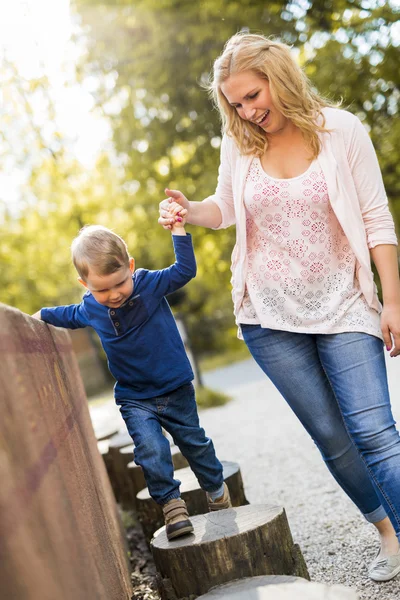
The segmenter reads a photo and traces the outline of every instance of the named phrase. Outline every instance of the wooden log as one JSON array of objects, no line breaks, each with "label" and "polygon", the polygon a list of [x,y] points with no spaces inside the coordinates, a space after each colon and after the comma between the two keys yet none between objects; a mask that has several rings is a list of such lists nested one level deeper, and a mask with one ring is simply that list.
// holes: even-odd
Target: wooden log
[{"label": "wooden log", "polygon": [[109,451],[110,469],[109,474],[110,480],[117,502],[120,502],[122,492],[120,488],[120,484],[118,474],[118,467],[119,451],[121,448],[132,444],[132,439],[128,432],[121,432],[109,438]]},{"label": "wooden log", "polygon": [[270,575],[247,578],[214,588],[204,595],[198,596],[198,600],[249,600],[252,598],[259,600],[357,600],[358,596],[356,592],[350,589],[340,585],[329,586],[321,583],[309,582],[304,579],[288,576],[276,576]]},{"label": "wooden log", "polygon": [[109,440],[101,440],[103,441],[98,441],[97,444],[99,451],[103,459],[108,474],[109,474],[111,459],[110,461],[109,446]]},{"label": "wooden log", "polygon": [[[129,494],[131,502],[131,506],[137,508],[137,502],[136,495],[147,486],[142,468],[134,462],[130,462],[127,466]],[[173,465],[175,471],[188,467],[188,463],[186,459],[182,454],[177,446],[172,446],[170,447]]]},{"label": "wooden log", "polygon": [[134,500],[132,497],[131,491],[129,483],[128,464],[134,460],[134,443],[119,449],[114,455],[114,467],[119,493],[119,502],[124,510],[134,510]]},{"label": "wooden log", "polygon": [[[208,512],[208,506],[205,492],[201,488],[192,470],[189,467],[175,471],[174,477],[181,481],[180,492],[181,490],[181,496],[185,501],[190,515],[198,515]],[[151,498],[147,488],[137,494],[136,499],[139,520],[142,526],[145,538],[149,543],[154,532],[164,524],[162,508]],[[234,462],[222,461],[224,479],[229,489],[233,506],[239,506],[248,504],[244,491],[240,469],[238,464]]]},{"label": "wooden log", "polygon": [[184,598],[195,598],[207,592],[213,587],[242,578],[263,575],[290,575],[309,579],[307,568],[299,550],[295,548],[284,509],[278,506],[260,505],[248,505],[197,516],[191,518],[194,528],[194,533],[169,542],[163,527],[155,533],[151,543],[152,554],[159,574],[158,583],[162,600],[180,600]]}]

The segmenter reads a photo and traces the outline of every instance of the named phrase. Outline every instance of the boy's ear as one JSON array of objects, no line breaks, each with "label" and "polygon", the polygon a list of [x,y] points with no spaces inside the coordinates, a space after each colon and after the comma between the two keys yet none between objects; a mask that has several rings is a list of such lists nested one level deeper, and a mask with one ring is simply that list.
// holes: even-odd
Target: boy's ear
[{"label": "boy's ear", "polygon": [[78,279],[79,283],[85,287],[86,288],[88,288],[88,285],[82,278],[78,277]]},{"label": "boy's ear", "polygon": [[130,257],[129,262],[129,268],[132,274],[134,272],[135,268],[135,262],[134,258]]}]

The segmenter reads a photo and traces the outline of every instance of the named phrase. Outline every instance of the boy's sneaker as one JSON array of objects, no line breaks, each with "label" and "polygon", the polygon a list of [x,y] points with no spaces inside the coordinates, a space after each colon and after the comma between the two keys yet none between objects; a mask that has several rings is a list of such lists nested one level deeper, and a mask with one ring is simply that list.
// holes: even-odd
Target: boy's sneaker
[{"label": "boy's sneaker", "polygon": [[165,521],[167,540],[171,540],[180,536],[193,532],[193,526],[190,520],[185,501],[180,498],[173,499],[168,502],[162,507]]},{"label": "boy's sneaker", "polygon": [[225,482],[224,483],[224,490],[223,495],[213,501],[207,492],[207,498],[209,511],[211,512],[229,508],[233,507],[232,506],[229,490]]}]

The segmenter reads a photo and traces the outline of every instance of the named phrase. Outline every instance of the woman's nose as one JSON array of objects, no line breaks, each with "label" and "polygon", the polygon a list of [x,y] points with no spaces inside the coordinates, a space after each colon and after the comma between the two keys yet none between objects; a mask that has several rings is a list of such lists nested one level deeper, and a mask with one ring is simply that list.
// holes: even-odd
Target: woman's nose
[{"label": "woman's nose", "polygon": [[247,120],[251,120],[254,118],[256,113],[256,109],[252,107],[244,107],[244,110],[245,116]]}]

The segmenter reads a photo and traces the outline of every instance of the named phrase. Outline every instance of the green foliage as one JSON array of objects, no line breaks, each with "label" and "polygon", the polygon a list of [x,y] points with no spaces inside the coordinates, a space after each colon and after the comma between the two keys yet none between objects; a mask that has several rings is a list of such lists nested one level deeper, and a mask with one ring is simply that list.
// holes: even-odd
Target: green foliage
[{"label": "green foliage", "polygon": [[[299,48],[299,57],[313,83],[324,96],[340,100],[369,125],[396,220],[400,223],[400,125],[398,111],[400,79],[398,46],[391,36],[391,25],[398,20],[399,13],[390,2],[357,0],[315,1],[211,0],[75,0],[73,7],[82,26],[81,41],[87,45],[87,53],[76,67],[79,82],[91,76],[96,85],[93,94],[95,109],[109,119],[113,133],[113,148],[109,155],[100,155],[94,169],[86,169],[69,154],[67,144],[54,125],[54,112],[48,80],[22,81],[12,64],[2,62],[3,100],[0,110],[0,156],[21,166],[21,173],[28,173],[19,213],[10,213],[4,204],[0,240],[0,278],[1,300],[30,313],[45,305],[75,302],[82,296],[69,256],[70,243],[81,226],[91,222],[109,226],[125,238],[138,266],[158,269],[169,265],[173,257],[170,234],[157,226],[158,206],[166,186],[182,190],[190,199],[201,200],[214,192],[219,160],[220,122],[202,86],[227,38],[242,28],[275,36]],[[194,350],[207,353],[237,346],[230,290],[230,257],[235,240],[234,228],[217,232],[191,227],[198,263],[198,276],[186,287],[187,295],[178,310],[184,314]],[[39,102],[44,116],[41,123],[36,122],[35,107]]]},{"label": "green foliage", "polygon": [[211,408],[209,407],[224,405],[232,399],[225,394],[222,393],[203,386],[196,388],[196,399],[197,405],[201,408]]}]

